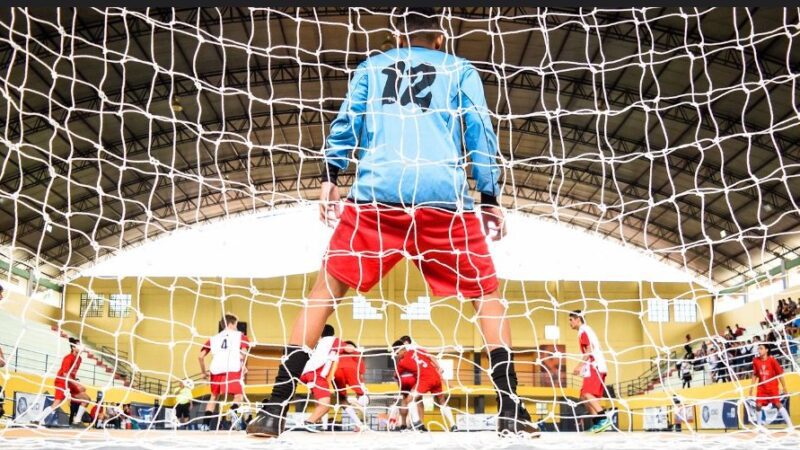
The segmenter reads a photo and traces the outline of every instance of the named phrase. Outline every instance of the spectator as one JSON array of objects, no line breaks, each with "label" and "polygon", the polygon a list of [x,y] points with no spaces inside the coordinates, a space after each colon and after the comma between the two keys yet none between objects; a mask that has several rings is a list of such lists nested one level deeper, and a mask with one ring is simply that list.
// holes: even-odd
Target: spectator
[{"label": "spectator", "polygon": [[691,353],[687,353],[684,358],[680,364],[679,373],[683,381],[682,388],[690,388],[692,379],[692,360],[694,359],[694,355]]},{"label": "spectator", "polygon": [[2,301],[4,293],[4,289],[1,283],[0,286],[0,301]]},{"label": "spectator", "polygon": [[190,416],[190,411],[191,403],[193,399],[192,388],[194,384],[192,380],[186,379],[188,380],[181,380],[178,388],[176,394],[175,415],[180,424],[184,425],[189,422]]},{"label": "spectator", "polygon": [[721,349],[719,354],[720,359],[717,365],[718,369],[718,382],[731,382],[730,369],[730,360],[728,351],[725,349]]},{"label": "spectator", "polygon": [[736,322],[735,327],[734,336],[738,338],[739,337],[743,336],[743,335],[746,330],[746,329],[742,327],[737,323]]},{"label": "spectator", "polygon": [[798,304],[790,297],[788,300],[789,309],[790,313],[790,318],[794,318],[796,316],[798,308]]},{"label": "spectator", "polygon": [[730,326],[727,326],[726,329],[725,340],[728,341],[732,341],[735,339],[735,335],[734,332]]},{"label": "spectator", "polygon": [[784,301],[783,299],[779,299],[775,311],[775,315],[776,317],[779,322],[783,322],[784,316]]},{"label": "spectator", "polygon": [[711,348],[708,358],[709,367],[711,374],[712,382],[718,382],[720,377],[720,363],[719,350],[716,348]]},{"label": "spectator", "polygon": [[691,336],[690,334],[686,334],[685,338],[686,340],[686,342],[684,346],[684,349],[687,354],[692,352],[692,348],[691,344],[692,344]]},{"label": "spectator", "polygon": [[765,320],[761,322],[762,329],[763,328],[770,328],[774,322],[775,318],[773,314],[771,313],[769,309],[765,309]]}]

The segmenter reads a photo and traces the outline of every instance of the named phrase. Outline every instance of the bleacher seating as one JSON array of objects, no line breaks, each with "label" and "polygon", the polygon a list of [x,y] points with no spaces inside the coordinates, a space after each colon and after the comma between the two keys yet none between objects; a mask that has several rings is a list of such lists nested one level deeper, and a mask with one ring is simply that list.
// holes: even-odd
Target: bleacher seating
[{"label": "bleacher seating", "polygon": [[[69,343],[66,335],[57,331],[46,325],[32,321],[20,321],[16,316],[0,310],[0,344],[8,365],[0,370],[11,372],[22,372],[51,377],[57,373],[63,356],[69,351]],[[82,384],[98,387],[120,386],[124,384],[124,380],[114,374],[110,367],[102,361],[91,351],[86,351],[83,355],[83,362],[77,376]]]}]

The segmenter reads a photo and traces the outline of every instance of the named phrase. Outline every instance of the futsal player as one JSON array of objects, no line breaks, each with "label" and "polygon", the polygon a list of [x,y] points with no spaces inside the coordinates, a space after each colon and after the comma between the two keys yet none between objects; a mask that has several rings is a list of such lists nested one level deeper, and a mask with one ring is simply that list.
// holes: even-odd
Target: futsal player
[{"label": "futsal player", "polygon": [[421,405],[418,401],[421,395],[428,394],[433,395],[445,420],[445,426],[455,432],[455,421],[443,392],[443,379],[440,368],[435,358],[420,348],[415,348],[409,344],[404,344],[401,339],[393,343],[393,348],[398,358],[396,363],[398,372],[415,374],[416,383],[405,400],[408,412],[412,420],[412,428],[425,430],[421,417]]},{"label": "futsal player", "polygon": [[[218,396],[224,401],[228,395],[233,395],[233,403],[230,408],[235,413],[243,398],[243,383],[242,374],[244,358],[249,347],[249,341],[246,335],[237,329],[238,319],[233,313],[224,315],[225,327],[222,331],[209,339],[202,347],[198,360],[203,377],[210,380],[211,396],[206,406],[202,426],[202,430],[209,431]],[[212,355],[211,365],[207,371],[205,364],[205,359],[208,354]]]},{"label": "futsal player", "polygon": [[[248,427],[248,434],[277,437],[283,430],[287,408],[309,356],[304,348],[313,348],[336,303],[352,289],[366,293],[406,255],[414,259],[434,295],[472,301],[489,356],[492,382],[499,397],[498,432],[535,434],[536,428],[516,394],[517,380],[511,353],[511,334],[504,303],[498,296],[498,282],[486,239],[487,233],[496,241],[506,234],[503,211],[498,205],[501,176],[497,161],[498,145],[483,91],[480,73],[466,60],[443,52],[444,35],[435,8],[401,8],[395,22],[398,47],[369,57],[354,71],[337,119],[332,122],[324,149],[325,166],[320,193],[320,219],[330,225],[337,223],[317,279],[293,327],[283,364],[278,371],[270,400]],[[343,207],[339,202],[338,176],[354,158],[358,160],[355,180]],[[476,203],[469,191],[468,173],[474,180],[481,199]]]},{"label": "futsal player", "polygon": [[576,310],[569,314],[569,324],[572,330],[578,330],[578,339],[582,355],[582,360],[574,370],[573,374],[583,376],[583,382],[580,394],[581,400],[585,402],[592,417],[593,425],[589,431],[595,433],[606,431],[613,426],[608,414],[601,405],[599,399],[604,397],[607,368],[605,358],[601,350],[599,340],[593,329],[585,323],[581,310]]},{"label": "futsal player", "polygon": [[79,383],[77,374],[82,362],[80,354],[82,350],[78,339],[69,337],[70,351],[63,359],[54,383],[55,393],[53,403],[44,409],[36,420],[33,421],[34,424],[46,423],[46,419],[56,410],[62,406],[68,400],[77,402],[79,405],[78,409],[72,420],[72,425],[81,425],[86,408],[90,401],[91,401],[83,386]]},{"label": "futsal player", "polygon": [[[333,385],[337,394],[339,405],[345,405],[345,412],[355,425],[355,431],[362,431],[364,426],[358,415],[358,410],[365,414],[365,409],[369,403],[369,399],[364,381],[364,376],[366,369],[365,363],[362,355],[353,341],[345,341],[340,350],[333,377]],[[356,399],[352,402],[347,399],[347,392],[349,388],[356,395]]]},{"label": "futsal player", "polygon": [[[316,402],[315,408],[305,423],[303,429],[307,431],[318,431],[317,425],[321,422],[324,427],[327,423],[327,414],[331,408],[331,393],[330,380],[334,375],[339,356],[342,351],[353,352],[356,347],[343,344],[335,335],[335,330],[333,326],[325,324],[319,339],[303,369],[299,380],[308,387],[310,395]],[[350,347],[345,349],[342,347]]]},{"label": "futsal player", "polygon": [[761,417],[761,410],[771,405],[776,409],[783,419],[789,429],[793,428],[790,416],[788,412],[781,402],[781,395],[779,389],[779,384],[783,391],[783,395],[787,395],[788,391],[783,376],[783,369],[775,358],[769,354],[769,350],[767,344],[763,343],[758,346],[758,356],[753,359],[753,379],[749,394],[752,398],[753,388],[757,386],[755,402],[756,413],[755,422],[759,428],[765,426]]}]

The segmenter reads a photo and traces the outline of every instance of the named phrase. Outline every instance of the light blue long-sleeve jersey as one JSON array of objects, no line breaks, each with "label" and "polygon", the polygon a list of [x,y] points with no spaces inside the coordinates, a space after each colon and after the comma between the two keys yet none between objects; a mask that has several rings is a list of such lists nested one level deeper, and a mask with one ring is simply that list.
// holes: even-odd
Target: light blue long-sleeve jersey
[{"label": "light blue long-sleeve jersey", "polygon": [[340,170],[346,169],[354,151],[357,161],[357,173],[349,196],[354,201],[424,206],[434,206],[457,210],[474,209],[473,200],[468,191],[466,172],[468,167],[484,202],[493,203],[500,192],[497,137],[492,127],[481,80],[477,71],[467,60],[438,51],[419,47],[392,50],[372,56],[359,65],[352,77],[347,95],[336,119],[332,122],[324,151],[328,170],[333,180]]}]

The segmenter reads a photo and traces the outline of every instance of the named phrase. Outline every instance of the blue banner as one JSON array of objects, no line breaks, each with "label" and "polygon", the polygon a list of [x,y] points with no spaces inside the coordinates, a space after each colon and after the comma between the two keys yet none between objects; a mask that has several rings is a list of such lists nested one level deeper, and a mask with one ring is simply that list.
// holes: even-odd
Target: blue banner
[{"label": "blue banner", "polygon": [[[758,412],[766,425],[785,425],[785,421],[774,406],[764,407]],[[748,425],[753,423],[753,419],[757,413],[755,406],[755,399],[747,399],[744,403],[745,411],[744,418],[744,424]],[[790,399],[787,395],[781,398],[781,402],[788,412],[789,410],[789,403]]]}]

